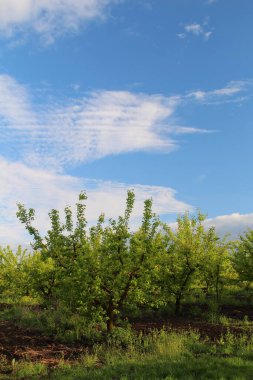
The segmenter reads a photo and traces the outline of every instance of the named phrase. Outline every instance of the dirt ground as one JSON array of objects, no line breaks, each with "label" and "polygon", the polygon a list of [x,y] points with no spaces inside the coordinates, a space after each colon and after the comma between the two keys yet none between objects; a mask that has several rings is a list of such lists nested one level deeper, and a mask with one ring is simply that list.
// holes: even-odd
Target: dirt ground
[{"label": "dirt ground", "polygon": [[[228,329],[227,327],[220,324],[213,324],[205,322],[187,320],[179,318],[171,318],[166,321],[163,320],[155,322],[137,322],[132,325],[136,331],[146,331],[150,329],[158,329],[165,328],[176,331],[186,331],[193,330],[199,333],[202,339],[207,337],[211,340],[214,341],[218,339],[223,335],[225,335]],[[230,332],[237,334],[244,332],[242,328],[238,326],[229,327]]]},{"label": "dirt ground", "polygon": [[42,334],[18,327],[11,323],[6,321],[0,321],[0,353],[10,359],[36,361],[52,366],[57,365],[62,358],[71,361],[75,360],[81,353],[84,347],[78,346],[65,345],[55,341],[51,338],[43,336]]},{"label": "dirt ground", "polygon": [[[52,367],[57,365],[61,359],[72,362],[79,357],[85,348],[83,345],[66,345],[58,342],[52,338],[47,337],[38,332],[36,332],[18,327],[10,322],[6,321],[0,321],[0,354],[5,355],[10,361],[14,358],[17,360],[21,360],[38,361]],[[179,331],[185,331],[193,329],[199,332],[202,337],[208,336],[210,339],[214,340],[225,334],[227,329],[224,326],[195,321],[189,321],[178,318],[171,318],[166,321],[162,320],[154,322],[150,322],[146,321],[133,323],[133,328],[137,331],[147,331],[151,329],[159,329],[163,327]],[[243,330],[239,327],[233,327],[229,330],[239,334]]]}]

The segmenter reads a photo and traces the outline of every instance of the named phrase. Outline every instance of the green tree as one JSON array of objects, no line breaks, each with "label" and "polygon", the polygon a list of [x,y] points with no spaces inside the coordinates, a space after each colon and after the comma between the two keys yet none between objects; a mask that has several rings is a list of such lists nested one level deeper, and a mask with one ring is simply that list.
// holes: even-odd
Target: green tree
[{"label": "green tree", "polygon": [[135,197],[133,191],[128,191],[124,215],[115,220],[111,218],[107,224],[103,215],[100,216],[97,225],[88,229],[85,217],[85,205],[86,197],[85,193],[81,193],[76,212],[77,223],[74,228],[72,212],[69,207],[65,208],[65,222],[61,223],[58,210],[53,210],[49,213],[51,227],[44,239],[33,225],[35,213],[33,209],[26,210],[24,206],[19,203],[17,216],[34,239],[33,248],[40,252],[42,262],[51,264],[50,281],[47,272],[39,269],[39,274],[36,278],[35,289],[41,289],[45,297],[50,295],[51,303],[63,302],[74,311],[78,311],[87,317],[105,320],[108,332],[112,331],[116,320],[120,315],[125,304],[130,300],[135,303],[144,302],[145,295],[144,288],[152,284],[148,281],[150,269],[154,263],[155,245],[159,221],[152,212],[152,201],[148,199],[144,203],[143,217],[141,226],[137,232],[131,233],[129,224]]},{"label": "green tree", "polygon": [[76,205],[76,225],[74,226],[72,211],[70,207],[66,207],[64,211],[65,218],[64,222],[61,222],[58,210],[52,209],[49,213],[50,223],[50,227],[44,239],[39,232],[33,225],[35,217],[35,210],[31,208],[27,210],[24,205],[18,203],[18,209],[17,216],[26,229],[33,238],[32,246],[35,251],[34,260],[38,264],[30,266],[30,272],[32,279],[31,283],[36,291],[38,291],[43,298],[45,303],[49,306],[56,306],[59,301],[64,297],[64,289],[69,282],[69,279],[73,277],[78,256],[83,255],[84,249],[87,245],[86,231],[85,206],[85,202],[87,198],[85,193],[79,194],[79,201]]},{"label": "green tree", "polygon": [[0,293],[3,299],[7,301],[11,300],[12,302],[16,302],[21,299],[25,295],[29,295],[29,284],[27,272],[25,270],[25,266],[28,259],[27,251],[22,249],[19,245],[15,253],[9,246],[5,248],[0,248]]},{"label": "green tree", "polygon": [[214,227],[211,227],[206,233],[204,244],[204,252],[202,261],[200,267],[200,279],[203,284],[203,288],[207,296],[214,292],[215,294],[215,300],[217,305],[219,305],[221,300],[221,295],[226,284],[228,284],[233,275],[233,270],[231,262],[231,243],[226,241],[226,238],[220,239],[217,235]]},{"label": "green tree", "polygon": [[[156,251],[155,245],[157,233],[157,229],[159,222],[152,212],[152,201],[147,199],[144,203],[144,212],[141,226],[136,233],[131,233],[129,227],[129,220],[134,204],[134,196],[133,192],[128,192],[125,215],[117,220],[110,220],[109,225],[99,231],[91,230],[91,238],[97,243],[93,247],[93,255],[98,258],[99,263],[96,267],[99,269],[100,287],[98,302],[101,306],[106,314],[107,320],[107,330],[111,331],[114,325],[115,320],[120,313],[124,305],[130,300],[132,304],[145,301],[145,293],[144,289],[151,285],[149,279],[149,272],[154,263],[154,258]],[[97,236],[100,235],[100,240]]]},{"label": "green tree", "polygon": [[194,285],[199,277],[201,265],[203,262],[204,255],[207,248],[207,237],[210,232],[206,231],[203,224],[205,217],[200,213],[195,216],[191,216],[187,213],[177,219],[177,227],[174,231],[166,225],[164,225],[164,253],[161,258],[161,279],[160,279],[165,299],[172,296],[175,303],[175,314],[180,314],[182,301],[187,293]]},{"label": "green tree", "polygon": [[233,266],[238,276],[239,281],[246,284],[246,290],[248,291],[253,280],[253,230],[249,229],[248,231],[241,235],[239,241],[235,243],[233,252],[232,259]]}]

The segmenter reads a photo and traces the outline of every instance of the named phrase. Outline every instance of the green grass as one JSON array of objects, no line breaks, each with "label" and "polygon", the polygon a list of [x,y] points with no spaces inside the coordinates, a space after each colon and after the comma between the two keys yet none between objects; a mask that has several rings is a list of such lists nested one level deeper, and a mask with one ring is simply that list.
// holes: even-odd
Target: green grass
[{"label": "green grass", "polygon": [[7,363],[4,357],[0,361],[2,375],[1,380],[13,379],[26,380],[32,379],[69,380],[159,380],[194,380],[213,380],[253,380],[253,338],[245,335],[237,337],[229,333],[214,343],[207,339],[200,339],[199,334],[193,331],[189,333],[177,333],[173,331],[154,331],[148,335],[136,335],[122,329],[116,332],[104,344],[94,345],[92,350],[85,349],[82,356],[73,366],[62,360],[57,369],[51,370],[39,363],[17,362]]},{"label": "green grass", "polygon": [[190,380],[194,379],[205,380],[215,379],[224,380],[252,380],[253,366],[252,361],[247,361],[237,357],[225,358],[211,357],[208,355],[202,355],[198,358],[189,356],[174,358],[163,356],[165,357],[144,358],[124,360],[117,360],[114,364],[108,365],[100,369],[87,369],[82,366],[66,370],[58,371],[49,378],[53,380],[99,380],[145,380],[143,379],[156,380],[160,379],[173,380],[179,379]]},{"label": "green grass", "polygon": [[211,357],[208,355],[204,354],[198,357],[187,356],[173,358],[164,356],[150,358],[128,359],[116,359],[114,363],[105,365],[100,368],[88,368],[81,364],[70,367],[62,365],[59,369],[52,372],[45,372],[45,368],[41,367],[36,364],[23,365],[23,369],[8,376],[0,377],[0,379],[21,379],[26,380],[30,379],[71,380],[162,380],[187,380],[210,380],[214,379],[219,380],[252,380],[253,366],[252,361],[246,360],[236,357],[223,358],[221,357]]},{"label": "green grass", "polygon": [[48,368],[43,364],[38,362],[38,363],[25,362],[23,361],[17,362],[14,360],[9,364],[5,357],[0,356],[0,380],[4,380],[15,379],[19,380],[32,379],[39,379],[44,378],[48,376]]},{"label": "green grass", "polygon": [[249,338],[245,336],[236,337],[229,333],[214,344],[207,339],[203,341],[196,332],[186,333],[162,332],[153,332],[150,336],[138,337],[131,341],[126,349],[122,349],[114,343],[109,347],[99,346],[94,348],[93,352],[84,355],[82,363],[72,368],[62,368],[53,373],[50,379],[55,380],[140,380],[146,379],[151,380],[165,379],[168,380],[185,379],[190,380],[194,379],[207,380],[213,379],[222,380],[252,380],[253,368],[253,338]]}]

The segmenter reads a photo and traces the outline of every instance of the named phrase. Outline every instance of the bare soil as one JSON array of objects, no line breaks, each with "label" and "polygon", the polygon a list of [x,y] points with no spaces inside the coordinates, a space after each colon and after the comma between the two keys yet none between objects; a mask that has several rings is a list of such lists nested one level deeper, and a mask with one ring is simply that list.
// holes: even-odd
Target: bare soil
[{"label": "bare soil", "polygon": [[35,361],[52,366],[57,365],[63,358],[68,361],[74,361],[81,353],[83,349],[80,345],[73,346],[62,344],[56,341],[51,336],[51,338],[44,336],[38,332],[36,332],[18,327],[10,322],[8,321],[0,321],[0,353],[10,359]]},{"label": "bare soil", "polygon": [[[220,324],[213,324],[205,322],[188,320],[181,318],[175,318],[175,317],[168,320],[162,320],[154,322],[135,322],[132,327],[137,331],[142,331],[144,332],[148,330],[157,329],[163,329],[161,328],[169,329],[175,331],[195,331],[199,333],[202,339],[207,337],[211,340],[214,341],[220,338],[221,336],[226,334],[228,330],[228,327],[224,326]],[[231,325],[233,326],[229,326],[229,330],[231,332],[239,335],[243,333],[244,329],[239,326],[235,326]]]}]

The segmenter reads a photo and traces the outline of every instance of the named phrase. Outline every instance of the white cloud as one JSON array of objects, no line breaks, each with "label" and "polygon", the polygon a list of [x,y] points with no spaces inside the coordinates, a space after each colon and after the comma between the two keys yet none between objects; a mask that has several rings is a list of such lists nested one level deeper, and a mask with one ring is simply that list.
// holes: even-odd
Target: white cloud
[{"label": "white cloud", "polygon": [[253,213],[246,214],[234,213],[229,215],[224,215],[213,218],[207,219],[205,223],[207,227],[209,227],[214,226],[216,229],[219,235],[223,236],[229,234],[231,238],[238,238],[239,234],[241,234],[245,232],[248,228],[253,228]]},{"label": "white cloud", "polygon": [[4,156],[24,162],[33,167],[43,167],[58,170],[62,170],[67,165],[82,163],[112,155],[125,153],[145,151],[152,152],[171,152],[179,146],[176,137],[181,135],[214,132],[205,129],[201,129],[191,126],[182,126],[175,116],[179,107],[190,102],[195,101],[207,104],[217,104],[225,102],[242,101],[242,95],[249,96],[249,90],[252,86],[252,81],[233,81],[223,88],[208,91],[196,90],[183,95],[174,96],[152,95],[122,91],[95,91],[75,99],[65,99],[59,104],[51,100],[42,106],[39,102],[33,100],[27,88],[6,75],[0,75],[0,148]]},{"label": "white cloud", "polygon": [[246,80],[244,81],[232,81],[224,87],[213,90],[207,91],[197,90],[189,92],[187,96],[188,98],[192,98],[198,101],[208,103],[215,103],[231,101],[240,101],[244,99],[240,95],[244,95],[248,96],[248,91],[252,86],[253,83],[252,80]]},{"label": "white cloud", "polygon": [[201,25],[196,23],[191,24],[185,26],[185,31],[188,33],[192,33],[196,35],[199,35],[203,33],[203,29]]},{"label": "white cloud", "polygon": [[152,95],[122,91],[96,91],[75,99],[66,99],[59,104],[51,99],[49,103],[43,105],[33,100],[27,88],[6,75],[0,75],[0,147],[3,155],[20,160],[34,167],[48,167],[61,170],[67,165],[95,160],[111,155],[140,151],[157,152],[170,152],[177,148],[178,144],[176,137],[185,134],[210,133],[211,131],[190,126],[181,126],[176,119],[175,114],[179,107],[190,101],[195,101],[209,104],[218,104],[224,102],[242,101],[242,95],[249,96],[249,90],[252,86],[252,81],[233,81],[223,88],[208,91],[196,90],[183,95],[167,97],[162,95]]},{"label": "white cloud", "polygon": [[192,24],[185,25],[184,28],[184,32],[182,33],[177,34],[178,37],[182,39],[186,38],[187,35],[191,34],[197,36],[203,37],[206,41],[207,40],[211,37],[213,31],[207,30],[207,23],[200,24],[198,23],[190,23]]},{"label": "white cloud", "polygon": [[116,218],[123,212],[125,203],[127,189],[134,189],[136,196],[136,202],[133,214],[132,225],[135,226],[141,219],[143,208],[143,203],[145,199],[152,197],[154,202],[154,211],[161,215],[181,212],[192,207],[185,203],[176,199],[176,193],[173,189],[158,186],[130,185],[114,182],[83,179],[67,175],[56,174],[45,170],[32,169],[21,163],[10,162],[0,156],[0,245],[12,244],[10,245],[26,244],[30,241],[24,230],[15,216],[17,210],[16,203],[19,202],[24,203],[28,208],[33,207],[37,212],[37,226],[44,231],[48,228],[48,223],[49,219],[47,215],[48,211],[52,208],[63,210],[66,205],[74,205],[78,198],[78,193],[84,188],[87,192],[88,197],[87,208],[87,218],[90,223],[94,223],[97,219],[101,212],[105,212],[106,216]]},{"label": "white cloud", "polygon": [[169,97],[158,95],[137,94],[125,91],[97,91],[75,100],[67,100],[61,105],[53,103],[48,104],[43,107],[33,106],[28,91],[11,77],[5,75],[0,77],[0,148],[11,150],[15,157],[27,163],[32,166],[62,168],[64,165],[85,162],[101,158],[106,156],[137,151],[146,151],[169,152],[177,148],[177,143],[174,139],[173,135],[206,132],[196,128],[178,127],[174,120],[175,111],[179,106],[183,98],[179,96]]},{"label": "white cloud", "polygon": [[55,37],[67,31],[77,31],[82,24],[95,19],[101,19],[105,17],[108,5],[118,2],[118,0],[0,0],[0,31],[2,34],[11,36],[18,31],[26,31],[33,30],[43,36],[48,43],[53,42]]},{"label": "white cloud", "polygon": [[11,77],[7,75],[0,75],[0,121],[2,126],[5,123],[12,126],[17,130],[25,130],[23,129],[31,130],[36,123],[36,118],[31,108],[29,96],[27,91],[25,87],[19,84]]},{"label": "white cloud", "polygon": [[[88,98],[81,99],[78,103],[56,110],[51,117],[53,129],[57,132],[57,151],[62,155],[60,159],[64,160],[69,159],[78,162],[101,158],[108,155],[124,153],[134,151],[169,151],[175,148],[175,144],[168,134],[170,126],[168,120],[172,115],[178,103],[177,99],[153,95],[136,94],[128,92],[118,91],[101,91],[92,93]],[[66,157],[66,148],[68,151],[68,157]]]}]

